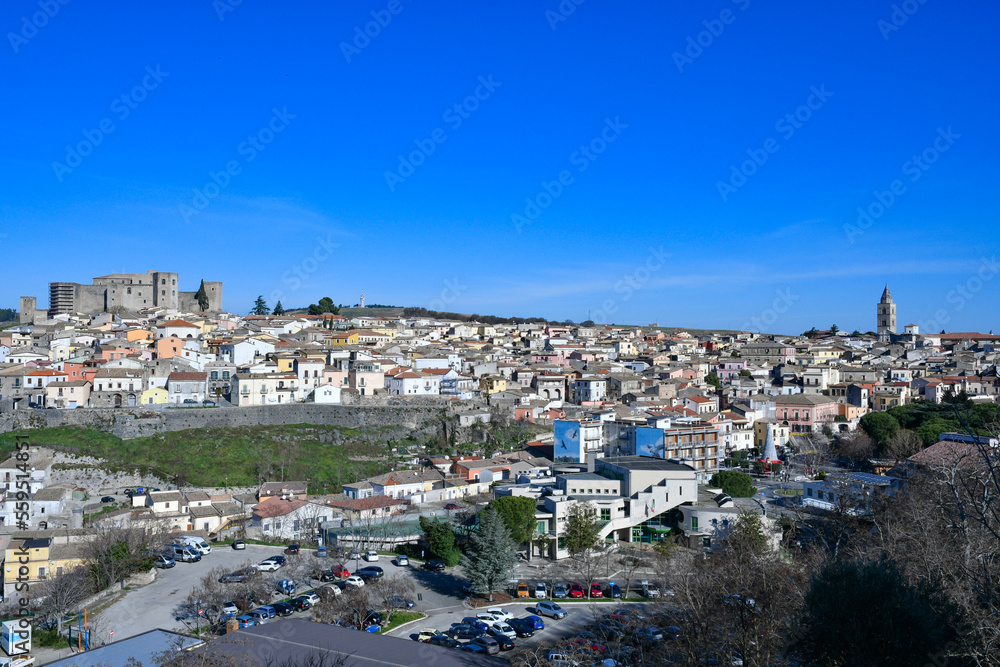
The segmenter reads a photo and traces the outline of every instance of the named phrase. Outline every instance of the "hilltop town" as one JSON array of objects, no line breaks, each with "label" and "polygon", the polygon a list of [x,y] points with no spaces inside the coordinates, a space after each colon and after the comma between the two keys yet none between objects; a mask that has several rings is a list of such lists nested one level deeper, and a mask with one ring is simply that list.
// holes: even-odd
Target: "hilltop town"
[{"label": "hilltop town", "polygon": [[[999,385],[997,339],[993,334],[922,332],[912,323],[897,332],[895,304],[887,286],[875,305],[872,332],[811,329],[798,335],[691,331],[663,327],[536,322],[482,323],[365,310],[239,315],[221,310],[222,283],[203,283],[198,292],[177,293],[177,274],[153,272],[96,277],[93,284],[52,283],[50,310],[36,311],[34,297],[22,297],[20,322],[0,332],[0,423],[17,438],[9,441],[0,518],[7,563],[28,551],[26,576],[3,581],[9,599],[21,580],[39,594],[100,559],[100,535],[136,535],[136,565],[108,574],[107,585],[126,580],[141,588],[118,601],[99,586],[84,586],[61,607],[44,604],[35,611],[59,626],[80,606],[107,604],[103,617],[122,637],[149,631],[190,631],[181,599],[168,602],[180,625],[163,615],[130,616],[128,600],[160,601],[159,580],[181,575],[167,570],[188,559],[227,560],[225,577],[243,582],[242,572],[270,572],[282,547],[292,562],[281,581],[327,582],[309,561],[297,560],[299,547],[335,557],[337,581],[351,573],[339,563],[369,553],[423,561],[430,571],[452,569],[473,547],[450,546],[472,526],[481,528],[486,510],[522,503],[524,534],[512,543],[509,579],[483,581],[464,564],[469,587],[444,594],[440,608],[498,592],[516,600],[531,579],[535,598],[575,597],[574,579],[584,580],[587,599],[629,597],[655,603],[659,588],[676,586],[661,556],[674,548],[689,555],[727,549],[733,529],[752,520],[765,550],[814,549],[818,526],[843,516],[873,515],[872,505],[901,495],[915,471],[933,469],[954,452],[995,451]],[[418,420],[413,435],[382,462],[381,443],[359,457],[380,460],[380,474],[333,484],[284,476],[302,452],[288,444],[288,461],[270,466],[255,487],[195,486],[177,477],[121,477],[121,466],[62,443],[55,426],[74,428],[87,415],[184,417],[181,428],[229,414],[227,424],[258,423],[265,412],[275,422],[309,404],[316,427],[335,423],[348,408],[363,416],[354,430],[363,434],[377,412],[386,425]],[[259,610],[250,601],[230,610],[232,590],[210,615],[248,627]],[[441,594],[440,588],[421,580],[394,590],[394,595]],[[371,627],[318,604],[313,618]],[[208,579],[189,578],[176,588],[204,597]],[[618,558],[617,568],[592,569],[597,557]],[[579,531],[591,516],[589,544],[580,545]],[[948,412],[961,409],[979,421],[973,426]],[[268,558],[248,569],[245,555]],[[656,639],[637,647],[655,653]],[[452,537],[440,543],[439,525]]]}]

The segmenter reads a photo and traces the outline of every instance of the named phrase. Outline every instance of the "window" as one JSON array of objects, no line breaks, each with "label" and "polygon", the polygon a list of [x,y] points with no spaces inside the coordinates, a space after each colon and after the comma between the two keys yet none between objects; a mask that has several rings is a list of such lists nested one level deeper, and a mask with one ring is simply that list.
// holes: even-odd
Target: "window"
[{"label": "window", "polygon": [[222,379],[229,379],[230,376],[229,371],[223,371],[222,374]]},{"label": "window", "polygon": [[217,380],[218,378],[218,372],[216,371],[212,371],[211,374],[211,379],[213,380]]},{"label": "window", "polygon": [[606,522],[611,520],[611,508],[601,508],[600,510],[601,516],[601,520]]},{"label": "window", "polygon": [[536,526],[536,532],[541,535],[546,534],[547,522],[543,520],[538,520]]},{"label": "window", "polygon": [[692,516],[691,521],[691,528],[693,531],[698,529],[698,518],[694,516]]}]

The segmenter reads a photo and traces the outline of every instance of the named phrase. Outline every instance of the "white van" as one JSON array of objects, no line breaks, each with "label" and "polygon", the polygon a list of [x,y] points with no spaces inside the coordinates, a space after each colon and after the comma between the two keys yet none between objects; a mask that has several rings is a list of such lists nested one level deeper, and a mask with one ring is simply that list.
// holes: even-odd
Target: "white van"
[{"label": "white van", "polygon": [[210,545],[202,538],[194,536],[185,536],[177,539],[176,544],[189,546],[195,549],[202,555],[210,554],[212,550]]}]

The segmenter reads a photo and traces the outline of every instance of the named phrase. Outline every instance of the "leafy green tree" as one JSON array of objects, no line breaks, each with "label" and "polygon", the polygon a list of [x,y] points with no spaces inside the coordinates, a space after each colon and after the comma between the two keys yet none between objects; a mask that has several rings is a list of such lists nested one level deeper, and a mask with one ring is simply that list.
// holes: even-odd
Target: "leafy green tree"
[{"label": "leafy green tree", "polygon": [[459,562],[460,552],[455,545],[455,534],[451,523],[434,518],[420,517],[419,522],[431,555],[441,559],[446,565],[453,566]]},{"label": "leafy green tree", "polygon": [[747,370],[748,369],[744,369],[739,372],[739,376],[744,377],[751,377],[752,375],[751,371]]},{"label": "leafy green tree", "polygon": [[835,335],[839,332],[839,328],[836,324],[832,324],[829,331],[831,335]]},{"label": "leafy green tree", "polygon": [[272,313],[275,315],[282,315],[286,312],[282,305],[280,299],[274,307]]},{"label": "leafy green tree", "polygon": [[270,310],[267,304],[262,295],[259,295],[255,301],[254,306],[251,312],[255,315],[266,315],[270,313]]},{"label": "leafy green tree", "polygon": [[335,314],[339,314],[340,308],[334,304],[333,300],[329,297],[324,297],[320,299],[318,304],[311,304],[308,311],[310,315],[318,315],[328,313]]},{"label": "leafy green tree", "polygon": [[196,294],[195,297],[201,311],[205,311],[208,310],[209,304],[209,300],[205,288],[204,281],[202,278],[199,289]]},{"label": "leafy green tree", "polygon": [[929,664],[928,656],[939,656],[944,663],[956,647],[960,619],[956,608],[932,587],[911,585],[892,561],[832,561],[815,576],[805,597],[804,613],[793,649],[805,664],[824,666],[861,665],[904,666]]},{"label": "leafy green tree", "polygon": [[731,547],[748,551],[755,555],[763,554],[769,548],[762,517],[755,511],[741,509],[729,532],[726,537],[726,542]]},{"label": "leafy green tree", "polygon": [[708,374],[705,379],[707,383],[711,385],[717,389],[721,389],[722,385],[719,376],[713,371]]},{"label": "leafy green tree", "polygon": [[537,523],[535,516],[537,508],[535,500],[528,497],[502,496],[491,502],[483,512],[492,509],[500,516],[511,535],[517,545],[527,543],[533,536]]},{"label": "leafy green tree", "polygon": [[756,494],[756,489],[753,485],[750,475],[737,471],[721,471],[714,474],[710,480],[709,485],[713,487],[721,488],[723,492],[734,498],[745,498],[752,497]]},{"label": "leafy green tree", "polygon": [[859,424],[862,429],[875,443],[880,450],[884,449],[889,443],[892,437],[900,428],[900,424],[892,415],[885,412],[872,412],[863,416],[860,420]]},{"label": "leafy green tree", "polygon": [[494,591],[503,589],[505,583],[509,580],[516,563],[516,554],[517,544],[507,528],[502,517],[490,506],[480,514],[479,530],[470,535],[466,553],[461,557],[460,564],[471,582],[474,592],[488,594],[492,603]]}]

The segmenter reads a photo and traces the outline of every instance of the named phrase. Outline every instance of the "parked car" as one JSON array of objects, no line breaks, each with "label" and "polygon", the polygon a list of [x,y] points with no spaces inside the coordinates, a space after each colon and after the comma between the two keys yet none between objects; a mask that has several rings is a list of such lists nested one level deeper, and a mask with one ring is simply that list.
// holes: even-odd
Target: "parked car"
[{"label": "parked car", "polygon": [[455,503],[449,503],[445,505],[445,509],[448,510],[456,510],[461,509],[459,505]]},{"label": "parked car", "polygon": [[330,582],[335,581],[340,578],[336,574],[331,571],[327,570],[322,570],[314,575],[314,578],[319,580],[322,582]]},{"label": "parked car", "polygon": [[531,623],[535,631],[542,630],[545,628],[543,619],[536,615],[529,615],[524,618],[525,621]]},{"label": "parked car", "polygon": [[351,575],[345,579],[345,585],[349,587],[355,588],[359,588],[365,586],[365,582],[363,578],[356,575]]},{"label": "parked car", "polygon": [[557,619],[564,618],[567,614],[566,610],[561,607],[556,603],[548,601],[540,601],[535,605],[536,613],[540,616],[549,616]]},{"label": "parked car", "polygon": [[232,549],[237,550],[244,550],[247,548],[245,540],[240,539],[236,539],[232,544]]},{"label": "parked car", "polygon": [[623,597],[621,588],[615,583],[613,582],[609,584],[608,591],[608,597],[615,599],[620,599]]},{"label": "parked car", "polygon": [[350,574],[349,570],[341,564],[338,564],[331,567],[330,570],[337,578],[345,578],[351,575]]},{"label": "parked car", "polygon": [[276,587],[277,592],[287,596],[293,595],[296,589],[295,581],[288,579],[283,579],[277,582]]},{"label": "parked car", "polygon": [[260,571],[266,572],[275,571],[280,569],[281,565],[275,561],[269,559],[261,562],[256,565],[256,568]]},{"label": "parked car", "polygon": [[262,605],[259,609],[267,613],[270,618],[274,618],[277,614],[276,608],[271,605]]},{"label": "parked car", "polygon": [[398,566],[409,566],[408,556],[404,555],[398,555],[394,562]]},{"label": "parked car", "polygon": [[289,602],[296,611],[303,611],[308,610],[312,606],[307,598],[303,596],[297,596],[299,597],[292,598]]},{"label": "parked car", "polygon": [[459,640],[471,640],[476,638],[482,634],[482,631],[470,625],[462,624],[457,624],[445,631],[445,634],[452,639]]},{"label": "parked car", "polygon": [[248,568],[235,571],[221,576],[218,581],[221,583],[242,583],[247,581],[257,575],[259,572],[252,568]]},{"label": "parked car", "polygon": [[221,611],[224,615],[228,617],[235,616],[239,614],[239,608],[234,602],[230,601],[224,601],[221,606]]},{"label": "parked car", "polygon": [[418,631],[417,640],[420,642],[425,642],[429,641],[432,637],[437,636],[440,634],[435,628],[424,628]]},{"label": "parked car", "polygon": [[521,582],[516,585],[515,594],[516,598],[530,598],[530,593],[527,583]]},{"label": "parked car", "polygon": [[550,650],[545,656],[549,664],[553,667],[579,667],[579,662],[570,658],[567,654],[554,650]]},{"label": "parked car", "polygon": [[386,600],[386,604],[391,608],[406,609],[413,608],[415,604],[414,601],[399,595],[393,595]]},{"label": "parked car", "polygon": [[354,576],[358,576],[367,581],[374,581],[384,576],[384,572],[380,567],[374,566],[362,568],[354,572]]},{"label": "parked car", "polygon": [[109,496],[105,496],[101,498],[101,503],[112,503],[116,501],[115,497]]},{"label": "parked car", "polygon": [[595,581],[591,583],[590,588],[590,598],[603,598],[603,591],[600,583]]},{"label": "parked car", "polygon": [[324,599],[335,598],[343,593],[343,589],[335,584],[328,584],[315,589],[316,594]]},{"label": "parked car", "polygon": [[175,566],[175,562],[174,557],[162,554],[158,554],[154,556],[154,563],[155,567],[163,569],[171,568]]},{"label": "parked car", "polygon": [[644,643],[648,644],[663,640],[665,637],[663,631],[656,627],[644,627],[636,631],[636,636]]},{"label": "parked car", "polygon": [[487,608],[486,612],[490,613],[499,621],[508,621],[513,618],[513,614],[506,610],[500,607],[491,607]]},{"label": "parked car", "polygon": [[284,554],[298,554],[300,550],[300,544],[289,544],[284,550]]},{"label": "parked car", "polygon": [[193,547],[185,546],[175,545],[171,547],[171,554],[174,559],[184,562],[199,562],[202,558],[201,554],[196,551]]},{"label": "parked car", "polygon": [[247,614],[244,614],[236,617],[236,619],[238,622],[238,628],[244,628],[256,626],[256,622],[254,616]]},{"label": "parked car", "polygon": [[516,632],[507,622],[497,622],[492,625],[488,632],[494,636],[503,636],[511,638],[516,637]]},{"label": "parked car", "polygon": [[643,597],[652,598],[656,598],[660,597],[660,591],[657,585],[644,579],[641,583]]},{"label": "parked car", "polygon": [[460,645],[456,648],[459,650],[476,654],[486,654],[486,649],[482,646],[472,642],[468,642],[470,643]]},{"label": "parked car", "polygon": [[461,624],[473,627],[482,634],[485,634],[488,630],[490,625],[486,620],[476,617],[466,617],[462,619]]},{"label": "parked car", "polygon": [[566,598],[568,595],[568,591],[565,585],[560,584],[553,586],[552,598]]},{"label": "parked car", "polygon": [[270,621],[270,617],[267,612],[262,610],[258,608],[250,611],[247,615],[253,618],[255,625],[260,625],[268,623]]},{"label": "parked car", "polygon": [[583,585],[577,582],[575,582],[570,585],[569,590],[569,597],[576,599],[584,598],[586,594]]},{"label": "parked car", "polygon": [[500,647],[496,638],[484,635],[473,640],[472,644],[477,644],[483,647],[486,653],[490,655],[494,655],[500,653]]},{"label": "parked car", "polygon": [[321,600],[319,596],[313,591],[307,591],[300,596],[307,600],[311,606],[318,604]]},{"label": "parked car", "polygon": [[292,615],[295,610],[293,606],[288,602],[277,602],[272,605],[276,611],[278,616],[282,617],[286,617]]},{"label": "parked car", "polygon": [[457,648],[461,647],[461,643],[455,639],[442,634],[433,636],[427,640],[427,643],[438,646],[441,646],[449,648]]},{"label": "parked car", "polygon": [[373,550],[369,550],[363,555],[363,559],[368,562],[377,562],[379,559],[379,555],[377,551]]},{"label": "parked car", "polygon": [[544,599],[548,597],[548,593],[547,588],[545,582],[537,582],[535,586],[534,597],[538,599]]},{"label": "parked car", "polygon": [[439,560],[435,559],[430,559],[424,563],[422,567],[427,570],[434,571],[441,571],[445,570],[445,566],[443,562]]},{"label": "parked car", "polygon": [[533,636],[535,630],[533,624],[525,619],[515,618],[508,621],[508,625],[515,631],[517,637],[524,638]]}]

